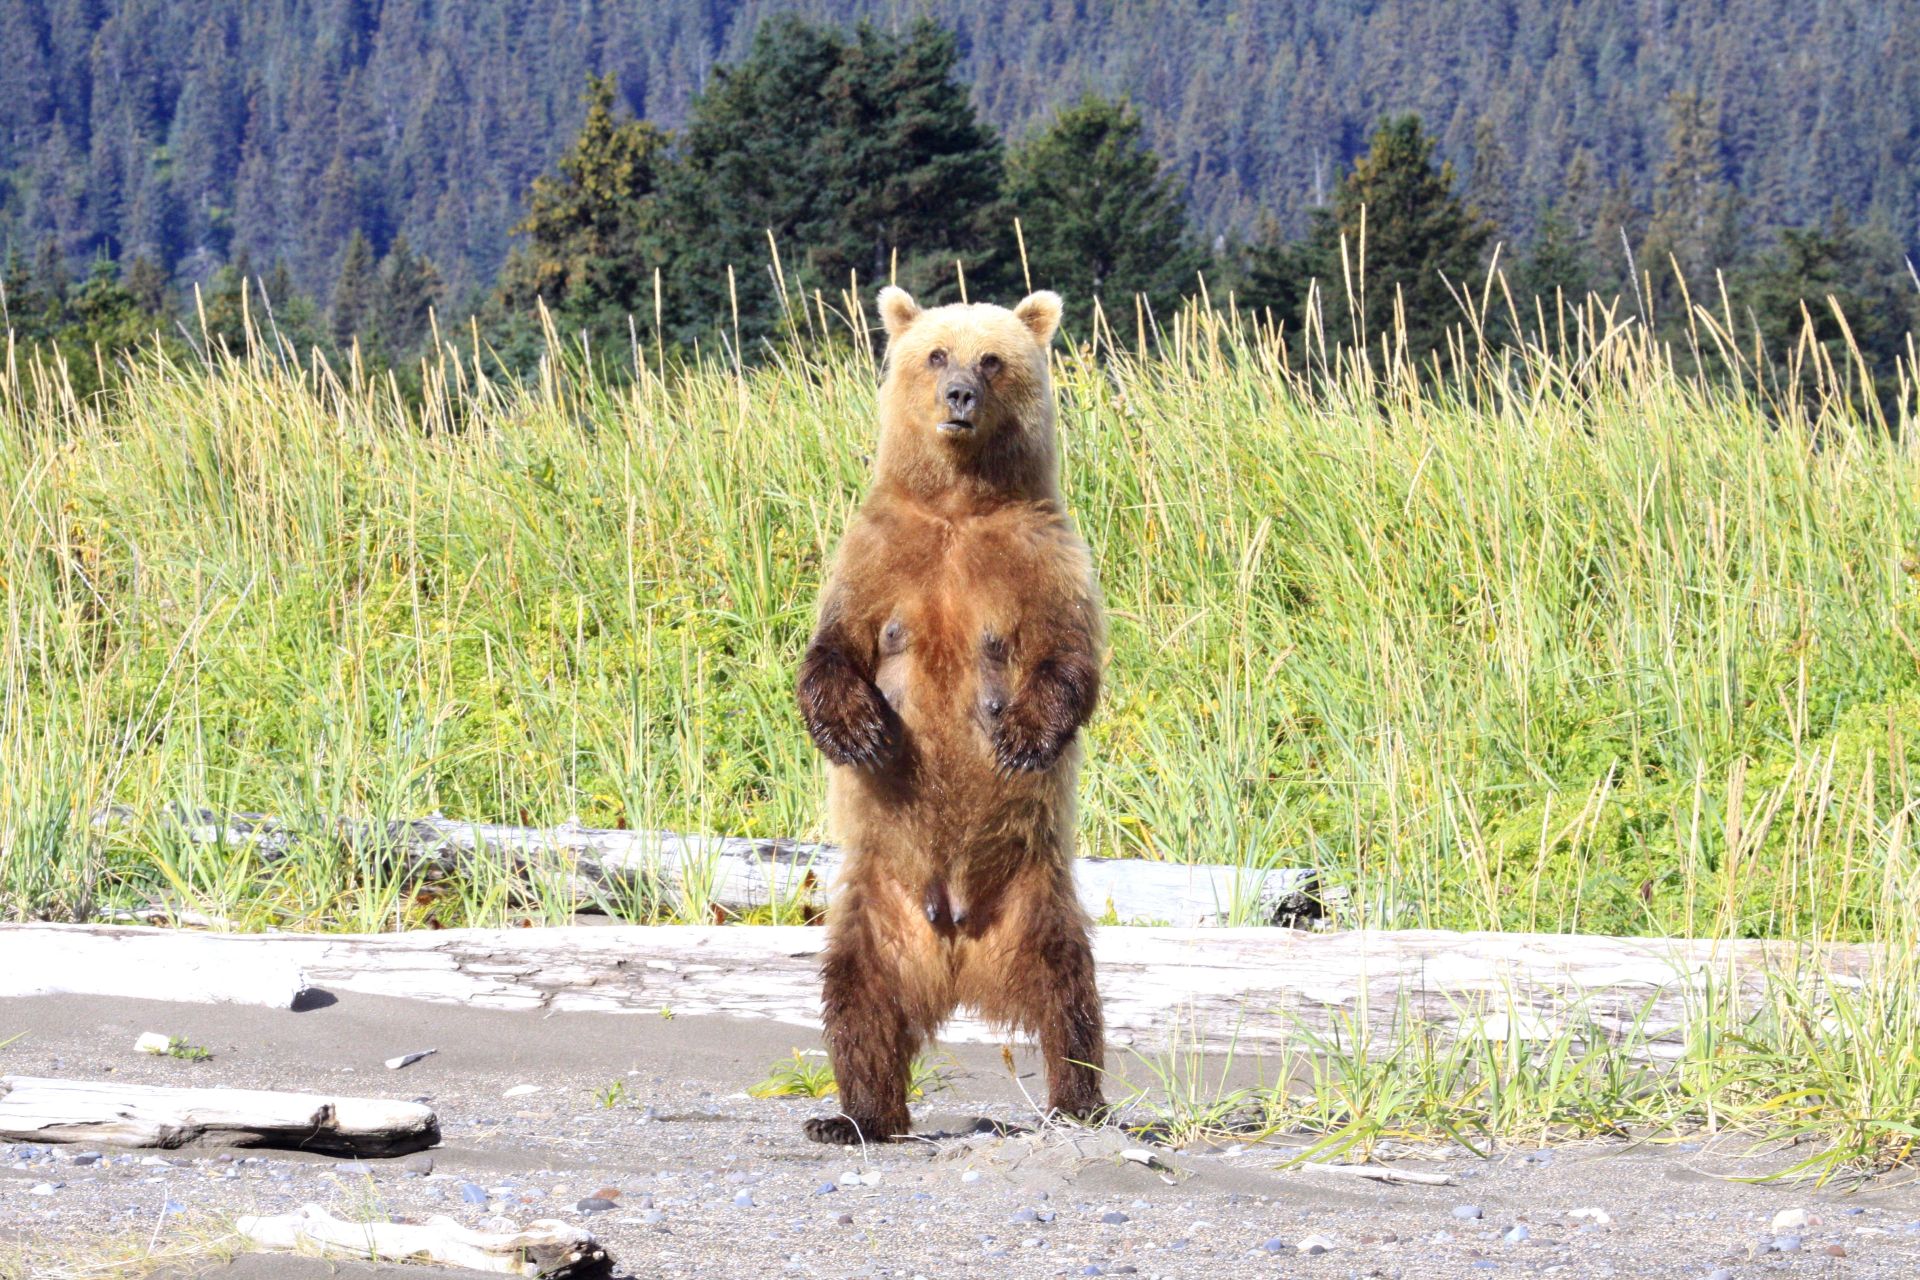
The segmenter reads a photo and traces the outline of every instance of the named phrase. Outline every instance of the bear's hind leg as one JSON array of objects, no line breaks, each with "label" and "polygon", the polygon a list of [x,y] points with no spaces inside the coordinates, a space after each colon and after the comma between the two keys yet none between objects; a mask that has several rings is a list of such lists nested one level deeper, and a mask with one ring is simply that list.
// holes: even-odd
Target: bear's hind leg
[{"label": "bear's hind leg", "polygon": [[1068,879],[1064,888],[1056,885],[1035,891],[1024,909],[1010,912],[1012,944],[999,952],[1006,957],[995,974],[980,976],[1000,984],[998,996],[981,1000],[981,1007],[1036,1034],[1047,1074],[1049,1109],[1055,1113],[1090,1122],[1101,1120],[1107,1111],[1099,1080],[1104,1063],[1103,1017],[1086,923]]},{"label": "bear's hind leg", "polygon": [[[917,1039],[902,1009],[897,959],[878,946],[864,921],[854,918],[837,927],[830,938],[823,967],[823,1012],[825,1036],[835,1075],[842,1114],[806,1121],[805,1136],[817,1142],[846,1145],[885,1141],[911,1131],[905,1095]],[[858,902],[839,903],[843,910],[860,911]]]}]

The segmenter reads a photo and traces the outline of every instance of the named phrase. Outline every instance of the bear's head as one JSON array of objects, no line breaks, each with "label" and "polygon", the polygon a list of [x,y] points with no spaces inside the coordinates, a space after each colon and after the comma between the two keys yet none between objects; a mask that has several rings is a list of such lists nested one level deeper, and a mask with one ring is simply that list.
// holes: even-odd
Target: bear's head
[{"label": "bear's head", "polygon": [[877,458],[880,477],[928,497],[967,491],[984,498],[1057,498],[1057,463],[1049,347],[1061,315],[1061,298],[1050,290],[1032,293],[1011,310],[988,304],[958,304],[922,309],[905,290],[890,286],[879,293],[878,304],[888,338],[885,379],[880,394],[881,435]]}]

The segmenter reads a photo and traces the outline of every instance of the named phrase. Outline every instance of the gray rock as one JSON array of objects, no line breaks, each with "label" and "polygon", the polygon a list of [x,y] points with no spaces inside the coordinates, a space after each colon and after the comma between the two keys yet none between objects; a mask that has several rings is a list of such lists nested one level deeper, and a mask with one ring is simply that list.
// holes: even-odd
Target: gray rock
[{"label": "gray rock", "polygon": [[1786,1253],[1800,1252],[1802,1245],[1802,1240],[1800,1236],[1782,1235],[1774,1238],[1772,1242],[1772,1248],[1776,1251]]},{"label": "gray rock", "polygon": [[1478,1220],[1484,1216],[1480,1206],[1468,1204],[1454,1207],[1451,1212],[1454,1218],[1462,1220]]},{"label": "gray rock", "polygon": [[1707,1276],[1706,1280],[1734,1280],[1734,1274],[1730,1268],[1722,1267],[1716,1269]]},{"label": "gray rock", "polygon": [[1010,1220],[1015,1223],[1033,1223],[1039,1221],[1039,1216],[1036,1211],[1029,1207],[1024,1207],[1012,1215]]},{"label": "gray rock", "polygon": [[1273,1237],[1265,1241],[1262,1247],[1264,1251],[1270,1254],[1276,1254],[1286,1251],[1289,1247],[1286,1241],[1278,1237]]},{"label": "gray rock", "polygon": [[1526,1226],[1521,1224],[1516,1224],[1503,1235],[1502,1239],[1508,1243],[1515,1244],[1524,1242],[1530,1239],[1530,1232]]},{"label": "gray rock", "polygon": [[590,1196],[582,1199],[575,1204],[576,1211],[585,1214],[590,1214],[609,1211],[617,1207],[616,1203],[608,1198]]},{"label": "gray rock", "polygon": [[72,1163],[79,1166],[90,1166],[101,1161],[103,1155],[99,1152],[90,1151],[75,1154],[72,1158]]},{"label": "gray rock", "polygon": [[408,1157],[401,1162],[401,1168],[407,1172],[420,1175],[430,1175],[434,1168],[434,1162],[431,1156],[423,1153],[419,1153]]},{"label": "gray rock", "polygon": [[736,1207],[745,1208],[755,1207],[755,1202],[750,1191],[742,1190],[734,1195],[732,1202]]},{"label": "gray rock", "polygon": [[344,1161],[334,1167],[337,1172],[350,1175],[372,1175],[374,1171],[374,1166],[365,1161]]},{"label": "gray rock", "polygon": [[1127,1214],[1116,1211],[1111,1211],[1102,1215],[1101,1222],[1111,1225],[1118,1225],[1127,1223],[1131,1220]]},{"label": "gray rock", "polygon": [[829,1181],[819,1184],[816,1188],[814,1195],[825,1195],[837,1193],[838,1189],[837,1183]]}]

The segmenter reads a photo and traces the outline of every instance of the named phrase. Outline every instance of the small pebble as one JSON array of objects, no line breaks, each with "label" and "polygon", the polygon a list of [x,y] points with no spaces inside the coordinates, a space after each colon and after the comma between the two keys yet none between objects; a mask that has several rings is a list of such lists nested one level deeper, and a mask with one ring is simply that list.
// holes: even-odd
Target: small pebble
[{"label": "small pebble", "polygon": [[483,1205],[487,1202],[488,1196],[486,1191],[478,1185],[468,1181],[464,1181],[459,1184],[459,1192],[463,1202],[474,1205]]},{"label": "small pebble", "polygon": [[1786,1253],[1800,1252],[1802,1245],[1801,1237],[1790,1235],[1775,1236],[1771,1247],[1776,1251]]},{"label": "small pebble", "polygon": [[665,1222],[666,1215],[660,1210],[649,1210],[642,1215],[643,1225],[658,1226]]},{"label": "small pebble", "polygon": [[1803,1208],[1789,1208],[1777,1212],[1771,1220],[1770,1229],[1777,1235],[1789,1234],[1805,1230],[1810,1224],[1810,1217]]},{"label": "small pebble", "polygon": [[1524,1242],[1530,1239],[1530,1232],[1525,1225],[1516,1224],[1502,1236],[1504,1241],[1515,1244]]},{"label": "small pebble", "polygon": [[1284,1240],[1278,1237],[1273,1237],[1264,1242],[1262,1247],[1267,1253],[1274,1254],[1286,1251],[1288,1246]]},{"label": "small pebble", "polygon": [[755,1207],[755,1202],[750,1191],[742,1190],[733,1197],[733,1203],[736,1207],[747,1208]]},{"label": "small pebble", "polygon": [[401,1167],[404,1171],[424,1176],[432,1173],[434,1166],[434,1162],[431,1156],[422,1153],[410,1156],[401,1162]]},{"label": "small pebble", "polygon": [[1827,1256],[1842,1258],[1849,1256],[1844,1246],[1837,1243],[1826,1246],[1825,1251]]},{"label": "small pebble", "polygon": [[1324,1236],[1315,1234],[1302,1238],[1297,1247],[1297,1251],[1301,1254],[1308,1256],[1316,1256],[1330,1251],[1333,1247],[1333,1242]]},{"label": "small pebble", "polygon": [[964,1183],[973,1183],[979,1181],[985,1176],[981,1171],[970,1169],[962,1172],[960,1180]]},{"label": "small pebble", "polygon": [[1104,1274],[1103,1269],[1097,1265],[1093,1264],[1088,1264],[1080,1269],[1079,1274],[1085,1276],[1099,1276]]},{"label": "small pebble", "polygon": [[354,1176],[365,1175],[370,1176],[374,1171],[372,1165],[364,1161],[346,1161],[334,1166],[337,1172]]},{"label": "small pebble", "polygon": [[42,1182],[34,1185],[29,1189],[29,1194],[40,1196],[49,1196],[55,1193],[60,1184]]},{"label": "small pebble", "polygon": [[1116,1211],[1111,1211],[1102,1215],[1101,1222],[1111,1225],[1118,1225],[1127,1223],[1131,1220],[1127,1214]]},{"label": "small pebble", "polygon": [[1734,1274],[1730,1268],[1722,1267],[1716,1269],[1707,1276],[1706,1280],[1734,1280]]},{"label": "small pebble", "polygon": [[1452,1209],[1452,1216],[1457,1219],[1464,1220],[1477,1220],[1483,1218],[1483,1213],[1480,1207],[1476,1205],[1460,1205]]},{"label": "small pebble", "polygon": [[617,1207],[616,1202],[598,1197],[586,1197],[577,1202],[575,1207],[577,1212],[588,1214],[610,1211]]},{"label": "small pebble", "polygon": [[1010,1220],[1015,1223],[1033,1223],[1038,1221],[1039,1217],[1035,1210],[1029,1207],[1024,1207],[1012,1214]]},{"label": "small pebble", "polygon": [[824,1195],[836,1193],[839,1189],[837,1184],[833,1182],[823,1182],[816,1188],[815,1195]]},{"label": "small pebble", "polygon": [[845,1226],[852,1225],[854,1220],[850,1213],[842,1213],[836,1220],[839,1225]]},{"label": "small pebble", "polygon": [[98,1152],[82,1152],[75,1155],[72,1162],[79,1166],[89,1166],[100,1162],[102,1155]]}]

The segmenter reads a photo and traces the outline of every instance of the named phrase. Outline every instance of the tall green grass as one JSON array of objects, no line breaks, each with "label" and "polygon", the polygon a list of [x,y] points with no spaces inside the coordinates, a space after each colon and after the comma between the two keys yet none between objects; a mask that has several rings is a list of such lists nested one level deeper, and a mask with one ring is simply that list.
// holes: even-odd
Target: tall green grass
[{"label": "tall green grass", "polygon": [[[1486,344],[1472,309],[1452,348],[1417,368],[1387,334],[1348,352],[1201,304],[1135,345],[1100,331],[1057,358],[1067,494],[1093,551],[1113,623],[1103,706],[1091,728],[1080,823],[1085,853],[1323,869],[1344,923],[1850,938],[1907,928],[1920,887],[1914,735],[1920,732],[1920,471],[1906,367],[1893,423],[1811,344],[1792,354],[1831,395],[1779,396],[1748,339],[1703,307],[1694,351],[1671,352],[1599,305],[1535,311],[1522,346]],[[441,886],[437,900],[400,881],[385,850],[315,840],[271,866],[257,848],[190,846],[163,817],[170,807],[266,811],[318,832],[335,816],[392,820],[438,811],[463,818],[801,836],[821,831],[821,774],[789,696],[823,566],[866,482],[874,432],[874,360],[815,299],[786,343],[755,366],[722,355],[665,363],[643,338],[610,375],[598,354],[558,338],[534,382],[503,380],[470,335],[441,344],[413,406],[388,382],[286,358],[269,340],[189,364],[137,357],[102,398],[76,398],[61,368],[9,348],[0,394],[0,914],[69,917],[161,899],[247,926],[363,927],[564,916],[565,896],[496,885]],[[111,802],[136,820],[103,830],[89,817]]]}]

